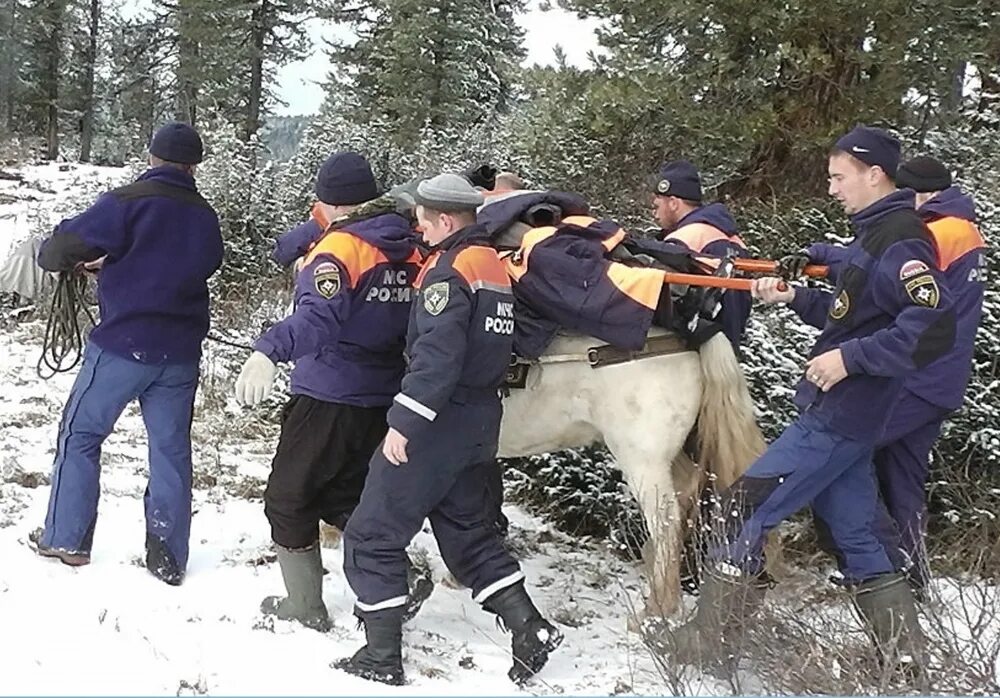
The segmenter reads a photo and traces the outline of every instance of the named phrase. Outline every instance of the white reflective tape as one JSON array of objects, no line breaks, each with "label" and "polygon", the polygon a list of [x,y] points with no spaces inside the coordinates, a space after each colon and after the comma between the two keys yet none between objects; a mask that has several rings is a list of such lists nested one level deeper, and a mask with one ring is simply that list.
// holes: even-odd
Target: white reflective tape
[{"label": "white reflective tape", "polygon": [[525,576],[522,571],[518,571],[491,584],[485,588],[478,594],[474,596],[474,601],[481,604],[494,594],[499,591],[514,585],[520,581],[524,580]]},{"label": "white reflective tape", "polygon": [[398,393],[394,398],[394,401],[410,410],[429,421],[434,421],[438,413],[403,393]]},{"label": "white reflective tape", "polygon": [[364,612],[372,612],[385,609],[398,607],[405,605],[408,599],[408,596],[404,595],[373,604],[365,604],[359,601],[356,601],[357,608]]},{"label": "white reflective tape", "polygon": [[473,293],[483,289],[507,295],[512,295],[512,288],[508,285],[503,285],[491,282],[480,280],[476,280],[470,284],[470,288]]}]

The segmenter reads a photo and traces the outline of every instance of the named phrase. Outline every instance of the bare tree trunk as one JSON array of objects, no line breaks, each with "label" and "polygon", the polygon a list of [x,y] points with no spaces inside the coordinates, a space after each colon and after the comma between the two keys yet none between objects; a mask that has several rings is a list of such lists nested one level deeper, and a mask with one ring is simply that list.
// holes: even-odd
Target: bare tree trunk
[{"label": "bare tree trunk", "polygon": [[261,0],[260,5],[254,8],[252,16],[251,39],[251,79],[249,91],[248,108],[245,129],[245,139],[248,143],[260,126],[260,115],[262,99],[262,91],[264,48],[264,44],[267,32],[267,17],[270,10],[268,0]]},{"label": "bare tree trunk", "polygon": [[8,0],[8,7],[4,8],[6,12],[2,48],[0,52],[0,122],[4,127],[5,132],[13,130],[15,96],[16,70],[15,35],[18,3],[14,0]]},{"label": "bare tree trunk", "polygon": [[59,79],[65,0],[51,0],[48,8],[50,13],[50,25],[46,48],[47,52],[46,73],[43,89],[47,111],[46,157],[50,160],[58,159],[59,152]]},{"label": "bare tree trunk", "polygon": [[82,119],[80,161],[85,163],[90,161],[94,129],[94,118],[95,66],[97,58],[97,51],[100,16],[100,0],[90,0],[90,32],[86,56],[86,72],[85,77],[83,115]]},{"label": "bare tree trunk", "polygon": [[194,27],[198,20],[196,13],[181,0],[176,8],[179,14],[178,39],[177,96],[175,115],[177,120],[196,125],[197,115],[197,103],[199,87],[197,78],[199,74],[198,65],[199,48]]}]

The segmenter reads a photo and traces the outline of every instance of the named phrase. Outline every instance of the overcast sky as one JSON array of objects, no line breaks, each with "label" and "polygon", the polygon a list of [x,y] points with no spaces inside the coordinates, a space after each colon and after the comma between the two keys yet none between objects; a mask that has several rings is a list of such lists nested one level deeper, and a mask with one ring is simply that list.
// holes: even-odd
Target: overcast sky
[{"label": "overcast sky", "polygon": [[[573,14],[557,8],[544,12],[538,9],[538,0],[532,0],[529,11],[518,19],[518,23],[525,28],[527,54],[525,65],[554,63],[553,49],[557,42],[561,45],[570,63],[579,66],[587,65],[587,52],[598,49],[594,30],[598,22],[594,20],[580,20]],[[328,73],[329,65],[323,49],[323,39],[344,38],[350,37],[350,32],[341,27],[318,21],[310,22],[309,32],[312,37],[314,52],[308,59],[285,66],[278,74],[279,94],[288,106],[278,110],[279,115],[310,114],[318,110],[323,98],[320,84]]]}]

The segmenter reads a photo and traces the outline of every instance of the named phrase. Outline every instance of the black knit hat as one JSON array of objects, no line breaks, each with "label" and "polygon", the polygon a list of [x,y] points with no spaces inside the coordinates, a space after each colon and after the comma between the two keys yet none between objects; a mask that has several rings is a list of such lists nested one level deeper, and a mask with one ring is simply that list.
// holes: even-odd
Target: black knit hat
[{"label": "black knit hat", "polygon": [[378,187],[368,161],[360,154],[348,151],[334,153],[324,162],[317,173],[315,191],[319,200],[329,205],[353,205],[367,202],[379,196]]},{"label": "black knit hat", "polygon": [[928,156],[918,156],[900,165],[896,179],[897,186],[901,188],[908,188],[920,193],[925,193],[942,191],[952,186],[952,178],[951,174],[945,165],[936,159]]},{"label": "black knit hat", "polygon": [[165,161],[181,164],[192,165],[200,163],[203,158],[203,144],[198,132],[191,126],[185,123],[175,121],[166,123],[156,131],[150,142],[149,151],[152,155]]}]

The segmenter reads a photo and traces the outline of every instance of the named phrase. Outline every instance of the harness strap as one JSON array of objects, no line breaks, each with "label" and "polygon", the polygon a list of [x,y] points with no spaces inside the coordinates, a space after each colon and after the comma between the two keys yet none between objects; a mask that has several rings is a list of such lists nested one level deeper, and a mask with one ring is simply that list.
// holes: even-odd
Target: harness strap
[{"label": "harness strap", "polygon": [[649,357],[679,353],[689,351],[687,344],[678,334],[668,334],[647,339],[643,347],[638,350],[629,350],[609,345],[603,345],[588,349],[587,358],[589,364],[593,368],[618,364]]},{"label": "harness strap", "polygon": [[[595,369],[604,366],[613,365],[655,356],[687,352],[691,350],[683,338],[672,333],[647,339],[643,347],[638,350],[630,350],[610,345],[601,345],[589,348],[585,354],[562,354],[544,355],[534,360],[527,360],[514,356],[510,365],[511,370],[534,365],[585,362]],[[524,376],[518,371],[518,376]]]}]

